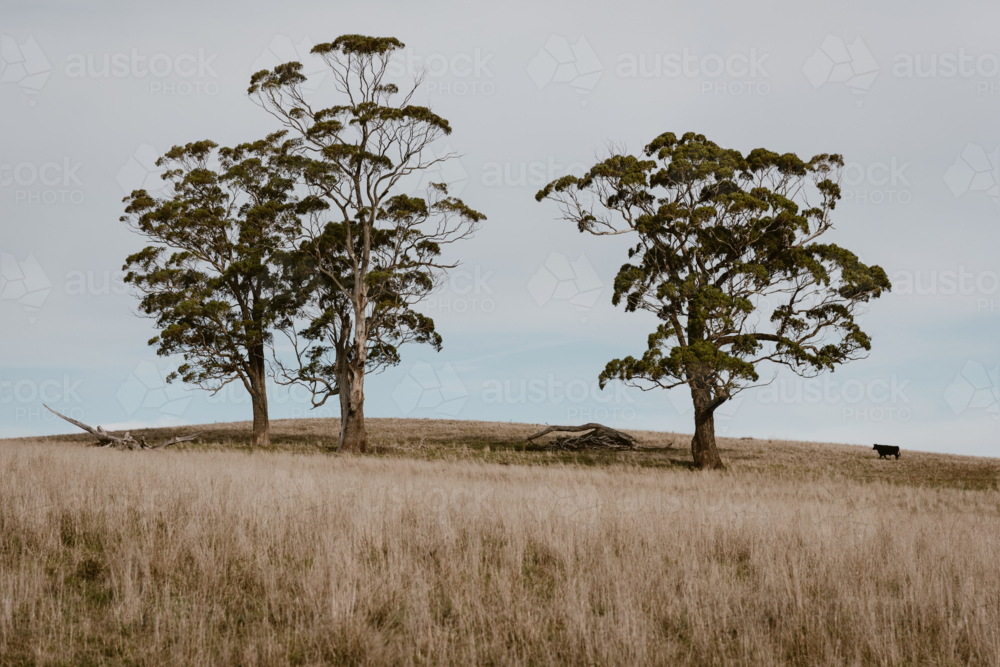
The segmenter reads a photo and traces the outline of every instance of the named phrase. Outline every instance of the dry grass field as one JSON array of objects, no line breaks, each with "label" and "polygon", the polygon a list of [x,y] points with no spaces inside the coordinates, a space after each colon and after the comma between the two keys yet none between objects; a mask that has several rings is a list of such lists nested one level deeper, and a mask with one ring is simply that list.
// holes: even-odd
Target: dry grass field
[{"label": "dry grass field", "polygon": [[[552,452],[523,444],[531,425],[407,420],[369,420],[375,452],[362,457],[326,453],[336,421],[275,421],[273,451],[250,451],[248,424],[214,425],[201,441],[160,452],[131,453],[87,448],[88,435],[0,441],[0,665],[45,665],[595,664],[796,665],[1000,665],[1000,460],[907,452],[899,461],[878,460],[867,447],[754,440],[719,440],[728,472],[691,472],[687,435],[634,432],[651,449],[614,455]],[[195,430],[187,427],[143,434],[152,442]]]}]

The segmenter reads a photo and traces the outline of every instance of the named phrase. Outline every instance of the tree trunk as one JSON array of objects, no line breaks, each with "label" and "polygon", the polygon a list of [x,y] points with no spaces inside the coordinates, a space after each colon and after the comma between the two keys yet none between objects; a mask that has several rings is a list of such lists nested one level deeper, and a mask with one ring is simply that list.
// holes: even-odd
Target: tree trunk
[{"label": "tree trunk", "polygon": [[267,398],[265,390],[263,389],[252,395],[253,419],[253,424],[252,447],[268,447],[271,445],[269,420]]},{"label": "tree trunk", "polygon": [[342,407],[341,416],[341,436],[338,451],[353,453],[367,453],[367,437],[363,410],[364,396],[363,392],[368,350],[367,290],[363,276],[367,274],[368,250],[370,241],[366,230],[365,235],[365,255],[362,269],[355,269],[355,291],[352,298],[354,315],[354,333],[350,358],[343,365],[348,384],[346,393],[348,397],[346,408],[342,399],[346,388],[341,384]]},{"label": "tree trunk", "polygon": [[271,443],[266,384],[266,360],[264,356],[264,349],[262,345],[251,350],[250,361],[250,376],[253,419],[252,447],[269,447]]},{"label": "tree trunk", "polygon": [[718,405],[714,403],[711,390],[707,388],[697,387],[692,384],[691,391],[694,404],[695,420],[695,432],[692,442],[692,453],[695,465],[702,470],[713,469],[726,469],[717,450],[714,427],[714,412]]},{"label": "tree trunk", "polygon": [[359,374],[349,369],[345,374],[345,381],[340,382],[341,422],[341,430],[338,451],[353,453],[367,453],[367,439],[363,408],[364,399],[363,390],[364,375],[363,368]]}]

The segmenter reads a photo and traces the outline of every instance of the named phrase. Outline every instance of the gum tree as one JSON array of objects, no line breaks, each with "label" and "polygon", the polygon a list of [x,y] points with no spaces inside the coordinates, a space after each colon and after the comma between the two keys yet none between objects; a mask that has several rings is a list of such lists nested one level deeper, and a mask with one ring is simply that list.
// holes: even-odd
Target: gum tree
[{"label": "gum tree", "polygon": [[[313,408],[323,406],[330,397],[338,396],[342,415],[351,414],[351,393],[340,388],[352,386],[356,351],[353,301],[354,273],[350,253],[346,252],[344,225],[333,222],[325,225],[322,233],[301,242],[297,249],[283,256],[281,278],[284,292],[294,305],[278,326],[291,343],[292,361],[275,354],[279,383],[301,384],[311,392]],[[428,206],[421,200],[406,199],[407,210],[397,210],[403,200],[396,201],[387,214],[396,218],[388,229],[373,229],[369,241],[372,264],[390,269],[379,273],[370,273],[366,288],[370,308],[366,312],[367,339],[364,374],[369,375],[400,363],[399,347],[407,342],[427,343],[440,352],[442,339],[435,329],[433,320],[412,308],[437,287],[436,277],[428,263],[439,253],[435,246],[422,246],[422,235],[410,233],[409,228],[427,220],[436,204]],[[350,434],[351,420],[342,419],[338,447],[339,452]],[[363,420],[363,411],[355,410],[356,419]],[[304,208],[318,203],[305,201]],[[355,236],[355,245],[360,244],[361,238]],[[363,254],[359,246],[354,255]]]},{"label": "gum tree", "polygon": [[215,392],[238,380],[250,394],[253,412],[253,446],[270,445],[266,378],[268,374],[266,352],[275,322],[285,314],[289,301],[276,280],[275,265],[288,237],[298,228],[294,179],[282,164],[287,161],[288,144],[279,132],[258,142],[218,150],[215,142],[203,141],[174,147],[156,163],[166,168],[163,178],[172,185],[170,197],[154,198],[142,189],[125,198],[127,209],[121,220],[154,244],[126,258],[126,282],[134,285],[141,295],[140,311],[155,320],[160,334],[149,341],[160,355],[182,354],[186,362],[171,377]]},{"label": "gum tree", "polygon": [[747,154],[722,148],[701,135],[664,133],[645,147],[643,158],[617,153],[598,163],[581,177],[567,176],[549,183],[535,198],[557,201],[564,219],[574,222],[580,231],[600,236],[626,234],[636,239],[616,277],[612,301],[629,312],[647,311],[659,320],[642,355],[611,360],[599,377],[601,385],[614,378],[644,390],[688,385],[694,405],[695,429],[691,447],[695,464],[702,469],[724,468],[715,443],[713,411],[740,391],[759,382],[758,366],[767,362],[786,366],[802,376],[811,376],[866,355],[872,343],[854,319],[863,305],[892,287],[882,267],[865,265],[850,250],[818,240],[833,227],[831,215],[840,196],[839,175],[844,163],[840,155],[818,155],[806,162],[793,154],[756,149]]},{"label": "gum tree", "polygon": [[427,108],[409,103],[421,80],[417,79],[408,93],[399,97],[399,88],[386,77],[392,54],[405,46],[395,38],[346,35],[312,48],[330,70],[340,99],[337,105],[316,109],[303,95],[301,63],[292,62],[253,74],[248,94],[282,123],[296,141],[293,164],[306,193],[299,204],[302,226],[294,243],[298,265],[292,272],[300,286],[309,285],[315,297],[305,302],[309,320],[295,349],[298,366],[287,375],[314,390],[314,405],[335,394],[340,397],[342,423],[339,450],[362,453],[368,448],[364,420],[364,382],[366,373],[398,362],[397,346],[408,341],[427,342],[439,348],[441,341],[432,321],[413,309],[432,290],[446,270],[455,266],[440,259],[443,246],[469,236],[485,217],[448,193],[444,184],[432,184],[423,198],[401,192],[402,184],[451,158],[453,154],[433,155],[431,144],[452,131],[448,122]]}]

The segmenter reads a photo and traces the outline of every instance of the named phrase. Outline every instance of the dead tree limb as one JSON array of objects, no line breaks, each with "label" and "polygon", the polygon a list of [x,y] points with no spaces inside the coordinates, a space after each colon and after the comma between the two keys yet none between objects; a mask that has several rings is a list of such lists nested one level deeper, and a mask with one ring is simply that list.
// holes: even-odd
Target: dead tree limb
[{"label": "dead tree limb", "polygon": [[128,431],[122,436],[116,436],[109,433],[100,426],[94,428],[59,413],[46,405],[42,405],[52,413],[97,437],[98,441],[94,446],[107,447],[126,450],[159,450],[178,443],[193,440],[200,436],[201,432],[189,436],[179,437],[161,444],[153,446],[147,445],[144,436],[140,436],[137,442]]},{"label": "dead tree limb", "polygon": [[565,436],[557,437],[549,446],[557,449],[572,450],[593,449],[636,450],[640,445],[637,439],[630,435],[597,423],[590,423],[580,426],[550,426],[527,438],[528,442],[552,432],[587,432],[582,435],[573,437]]},{"label": "dead tree limb", "polygon": [[[153,446],[147,446],[146,449],[156,450],[160,450],[172,445],[188,441],[194,440],[200,436],[202,432],[199,432],[189,436],[178,437],[161,444]],[[144,441],[144,437],[140,439]]]}]

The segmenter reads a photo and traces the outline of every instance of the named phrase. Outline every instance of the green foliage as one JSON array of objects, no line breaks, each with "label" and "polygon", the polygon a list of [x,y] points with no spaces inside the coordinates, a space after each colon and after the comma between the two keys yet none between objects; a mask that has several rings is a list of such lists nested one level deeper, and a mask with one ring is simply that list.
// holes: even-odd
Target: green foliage
[{"label": "green foliage", "polygon": [[380,38],[353,34],[351,35],[342,35],[331,43],[319,44],[312,49],[312,53],[319,54],[324,54],[334,51],[339,51],[347,55],[355,54],[370,55],[384,55],[406,46],[396,38]]},{"label": "green foliage", "polygon": [[[154,198],[144,190],[133,191],[125,200],[127,207],[122,221],[154,243],[126,258],[126,282],[135,286],[142,295],[140,311],[155,319],[160,334],[150,341],[160,355],[183,354],[186,363],[170,377],[215,390],[233,379],[241,379],[252,393],[263,386],[263,346],[270,341],[272,327],[289,307],[289,298],[278,289],[273,264],[298,224],[293,192],[295,185],[294,172],[287,167],[294,144],[280,131],[259,141],[221,149],[211,140],[174,147],[156,163],[166,168],[163,178],[173,185],[170,198]],[[216,155],[220,166],[213,168],[209,164]]]},{"label": "green foliage", "polygon": [[[282,290],[294,305],[279,324],[282,329],[295,332],[307,345],[301,353],[298,366],[288,376],[317,388],[317,405],[322,405],[328,396],[339,393],[338,374],[353,361],[353,307],[349,296],[355,292],[355,274],[349,257],[363,253],[362,238],[350,235],[346,224],[329,222],[317,237],[302,242],[296,251],[283,254],[281,268]],[[407,247],[397,268],[375,268],[367,273],[365,281],[370,307],[366,314],[370,328],[365,367],[369,373],[400,363],[398,346],[405,342],[428,343],[437,350],[441,350],[442,338],[435,330],[433,320],[413,310],[412,306],[435,287],[432,272],[422,261],[439,255],[439,248],[402,226],[371,230],[370,251],[373,255],[384,255],[401,246]],[[416,214],[427,215],[427,207],[422,200],[416,200]],[[398,207],[386,206],[381,215],[400,215]]]},{"label": "green foliage", "polygon": [[600,377],[601,385],[614,378],[642,387],[689,385],[712,389],[712,409],[741,389],[759,380],[758,366],[764,362],[783,364],[804,375],[814,374],[857,358],[870,350],[871,341],[854,320],[860,306],[891,289],[883,268],[863,264],[851,251],[815,240],[832,227],[831,214],[841,193],[836,179],[844,161],[839,155],[823,154],[807,160],[758,148],[745,155],[719,146],[701,135],[664,133],[645,147],[644,158],[615,154],[593,166],[583,177],[566,176],[546,185],[535,198],[557,200],[566,219],[574,221],[580,231],[601,235],[629,233],[639,237],[615,278],[612,302],[630,312],[646,309],[661,320],[640,359],[630,356],[609,362]]},{"label": "green foliage", "polygon": [[342,411],[351,409],[342,392],[355,388],[355,401],[364,401],[358,388],[365,374],[399,363],[399,346],[408,342],[426,343],[439,350],[442,342],[432,320],[414,309],[439,283],[443,272],[456,265],[441,261],[444,246],[469,235],[485,217],[448,193],[445,184],[432,184],[423,197],[399,192],[401,180],[455,156],[435,156],[427,149],[437,139],[452,132],[449,123],[428,108],[410,103],[415,87],[397,101],[398,86],[385,80],[390,57],[405,45],[395,38],[346,35],[312,49],[327,64],[341,98],[338,105],[315,109],[303,96],[301,66],[296,62],[253,74],[249,94],[297,139],[283,165],[295,171],[303,193],[294,209],[302,223],[292,252],[282,255],[281,282],[295,307],[279,323],[293,344],[297,364],[288,367],[278,360],[284,380],[306,384],[313,391],[315,405],[321,405],[330,395],[342,395]]}]

